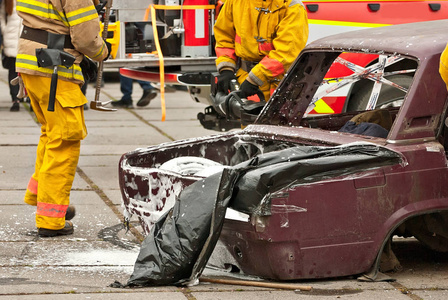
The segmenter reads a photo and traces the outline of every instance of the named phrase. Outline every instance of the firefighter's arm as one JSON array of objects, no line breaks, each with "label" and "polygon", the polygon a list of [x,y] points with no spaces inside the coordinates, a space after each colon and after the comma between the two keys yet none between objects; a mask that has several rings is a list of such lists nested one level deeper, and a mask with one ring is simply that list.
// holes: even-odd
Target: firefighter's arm
[{"label": "firefighter's arm", "polygon": [[440,62],[440,66],[439,70],[440,74],[446,85],[448,90],[448,45],[447,45],[441,56]]},{"label": "firefighter's arm", "polygon": [[235,33],[232,10],[233,5],[233,1],[227,0],[223,6],[219,14],[216,22],[214,27],[214,31],[216,43],[215,51],[217,56],[216,63],[217,70],[220,71],[226,69],[235,71],[236,69],[235,39]]},{"label": "firefighter's arm", "polygon": [[263,58],[257,66],[253,68],[249,76],[252,81],[260,86],[264,83],[276,77],[285,73],[305,46],[308,39],[309,32],[307,14],[305,9],[301,4],[294,0],[292,0],[290,5],[287,10],[284,17],[278,25],[276,35],[273,41],[274,50],[270,51],[268,55]]},{"label": "firefighter's arm", "polygon": [[91,0],[81,0],[77,1],[66,1],[64,8],[69,24],[72,43],[77,51],[79,51],[93,60],[97,61],[101,61],[108,57],[109,53],[107,47],[100,34],[101,29],[98,15],[96,9]]}]

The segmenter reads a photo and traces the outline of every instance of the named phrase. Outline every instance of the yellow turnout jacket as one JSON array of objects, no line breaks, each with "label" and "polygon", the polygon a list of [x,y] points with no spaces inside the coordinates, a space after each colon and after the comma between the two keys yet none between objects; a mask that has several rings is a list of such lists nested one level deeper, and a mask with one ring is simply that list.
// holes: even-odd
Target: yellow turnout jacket
[{"label": "yellow turnout jacket", "polygon": [[447,45],[441,56],[440,62],[440,66],[439,71],[441,75],[441,76],[445,83],[448,90],[448,45]]},{"label": "yellow turnout jacket", "polygon": [[[236,71],[239,67],[238,58],[246,61],[258,63],[253,67],[248,75],[252,80],[260,86],[280,81],[292,63],[306,44],[309,32],[307,14],[301,0],[226,0],[219,14],[214,29],[216,41],[216,52],[217,56],[216,65],[218,70],[225,67],[230,67]],[[240,83],[246,78],[247,74],[237,74]]]}]

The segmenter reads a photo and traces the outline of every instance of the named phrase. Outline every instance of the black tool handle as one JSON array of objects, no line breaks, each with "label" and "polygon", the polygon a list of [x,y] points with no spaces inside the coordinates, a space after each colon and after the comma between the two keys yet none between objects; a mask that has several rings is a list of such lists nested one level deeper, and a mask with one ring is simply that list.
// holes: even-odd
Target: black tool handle
[{"label": "black tool handle", "polygon": [[51,81],[50,89],[49,102],[47,110],[53,112],[54,112],[55,101],[57,86],[58,76],[57,72],[52,74]]}]

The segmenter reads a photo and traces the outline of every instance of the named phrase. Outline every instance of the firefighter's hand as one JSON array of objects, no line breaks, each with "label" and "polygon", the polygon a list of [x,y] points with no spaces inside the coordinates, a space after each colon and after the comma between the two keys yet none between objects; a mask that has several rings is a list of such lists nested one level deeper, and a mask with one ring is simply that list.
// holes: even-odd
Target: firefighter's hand
[{"label": "firefighter's hand", "polygon": [[26,97],[26,91],[21,76],[18,76],[16,77],[10,81],[11,85],[16,86],[14,85],[19,85],[19,90],[17,96],[17,98],[22,99]]},{"label": "firefighter's hand", "polygon": [[105,42],[106,46],[108,51],[108,53],[106,57],[103,61],[105,61],[110,57],[111,53],[112,47],[111,43],[110,43],[106,41]]},{"label": "firefighter's hand", "polygon": [[217,86],[218,91],[219,91],[225,94],[228,94],[231,88],[231,84],[230,84],[233,79],[237,80],[237,79],[233,70],[224,70],[222,71],[221,71],[218,77]]},{"label": "firefighter's hand", "polygon": [[80,63],[81,70],[84,77],[84,81],[87,83],[95,81],[97,76],[98,68],[97,64],[95,63],[90,59],[85,56],[84,56],[83,60]]},{"label": "firefighter's hand", "polygon": [[245,80],[241,85],[239,94],[241,98],[246,98],[246,100],[249,96],[256,95],[260,92],[259,86],[251,83],[247,80]]}]

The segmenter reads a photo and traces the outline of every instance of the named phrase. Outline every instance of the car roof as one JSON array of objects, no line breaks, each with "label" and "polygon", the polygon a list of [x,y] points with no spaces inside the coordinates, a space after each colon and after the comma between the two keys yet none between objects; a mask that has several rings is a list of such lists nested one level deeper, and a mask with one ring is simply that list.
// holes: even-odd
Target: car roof
[{"label": "car roof", "polygon": [[334,50],[341,49],[357,50],[367,52],[374,52],[378,53],[377,49],[389,53],[399,53],[422,58],[440,54],[448,43],[448,19],[444,20],[430,21],[387,26],[369,29],[357,30],[330,36],[317,40],[309,44],[306,49],[313,48],[330,49]]},{"label": "car roof", "polygon": [[[324,75],[335,58],[342,52],[363,52],[367,54],[379,54],[404,55],[418,60],[418,67],[399,113],[389,134],[388,141],[395,143],[406,140],[419,139],[426,137],[434,138],[434,130],[440,123],[447,101],[447,89],[439,73],[440,56],[448,42],[448,20],[443,20],[387,26],[379,28],[359,30],[326,37],[309,44],[301,53],[257,119],[255,124],[290,126],[298,126]],[[416,124],[423,120],[432,126],[420,126],[418,129],[407,127],[409,123]]]}]

